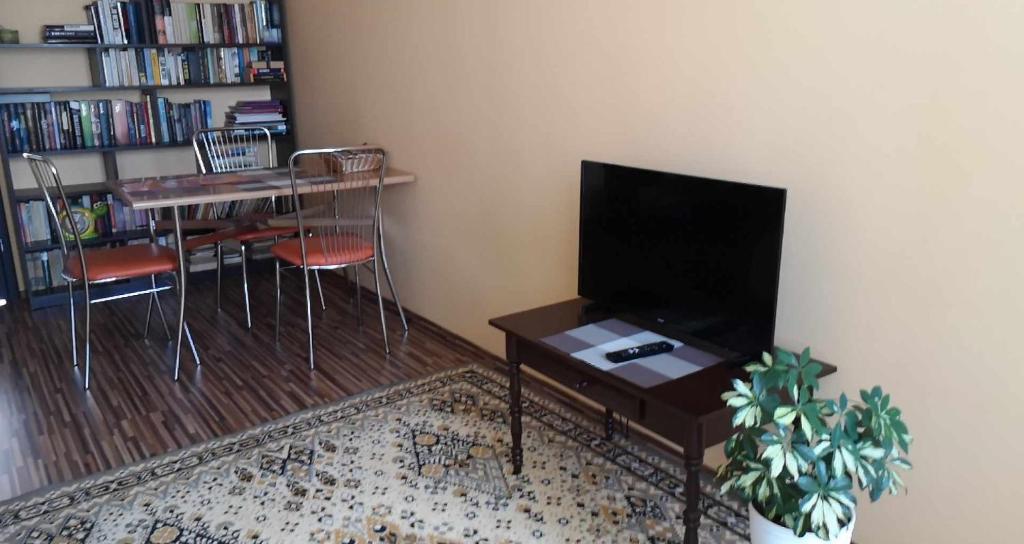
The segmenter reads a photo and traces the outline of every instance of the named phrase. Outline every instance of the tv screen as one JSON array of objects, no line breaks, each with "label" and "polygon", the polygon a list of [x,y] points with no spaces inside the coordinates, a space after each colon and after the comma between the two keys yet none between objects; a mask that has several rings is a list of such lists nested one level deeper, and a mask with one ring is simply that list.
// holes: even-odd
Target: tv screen
[{"label": "tv screen", "polygon": [[755,357],[773,347],[786,193],[783,189],[585,161],[582,165],[578,294],[612,310],[664,325],[670,329],[718,348],[725,357]]}]

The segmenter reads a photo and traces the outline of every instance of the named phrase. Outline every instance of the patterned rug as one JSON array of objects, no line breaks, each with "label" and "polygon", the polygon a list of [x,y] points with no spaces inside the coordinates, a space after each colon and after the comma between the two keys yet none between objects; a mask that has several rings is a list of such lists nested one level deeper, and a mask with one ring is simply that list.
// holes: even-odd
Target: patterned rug
[{"label": "patterned rug", "polygon": [[[290,542],[343,543],[681,542],[683,533],[683,479],[681,467],[654,451],[625,440],[605,441],[596,422],[543,397],[524,391],[524,470],[520,476],[511,475],[506,379],[502,375],[472,366],[369,392],[247,431],[36,495],[0,504],[0,543],[237,543]],[[747,542],[747,521],[742,505],[716,491],[709,473],[703,479],[701,543]]]}]

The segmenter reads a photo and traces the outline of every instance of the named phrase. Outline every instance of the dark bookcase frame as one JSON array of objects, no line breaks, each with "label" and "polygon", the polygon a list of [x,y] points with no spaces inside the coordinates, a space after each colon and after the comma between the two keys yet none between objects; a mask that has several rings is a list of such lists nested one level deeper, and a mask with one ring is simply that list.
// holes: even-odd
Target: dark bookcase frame
[{"label": "dark bookcase frame", "polygon": [[[4,131],[0,129],[0,166],[4,174],[9,205],[0,210],[0,287],[0,297],[13,298],[19,291],[14,268],[14,243],[18,249],[18,256],[25,283],[23,293],[33,309],[67,304],[66,287],[60,287],[32,290],[28,278],[27,253],[59,249],[59,244],[42,242],[23,244],[17,203],[41,198],[38,189],[15,189],[10,166],[11,161],[23,161],[21,154],[8,154]],[[288,116],[288,130],[286,134],[274,136],[277,164],[283,166],[296,147],[295,140],[296,121],[291,99],[292,79],[289,74],[287,82],[225,83],[187,85],[107,87],[102,85],[97,70],[92,69],[92,85],[85,86],[19,87],[0,87],[0,94],[63,94],[138,91],[141,97],[149,96],[155,99],[162,90],[189,89],[229,89],[235,87],[268,87],[270,98],[282,101]],[[88,60],[95,65],[100,62],[99,55],[102,50],[152,48],[198,49],[244,47],[254,47],[267,49],[275,60],[284,60],[286,68],[291,66],[287,40],[286,0],[270,0],[280,6],[281,43],[259,44],[49,44],[42,43],[0,44],[0,54],[37,50],[80,50],[91,56]],[[101,147],[40,152],[44,155],[98,153],[103,156],[105,180],[119,179],[117,156],[122,152],[187,147],[192,143],[170,143],[168,144]],[[88,245],[118,245],[149,236],[147,229],[114,232],[106,236],[88,241]],[[110,192],[104,182],[68,184],[66,188],[68,196]],[[101,286],[102,296],[140,288],[138,282],[128,281]],[[15,230],[9,233],[4,215],[11,217]]]}]

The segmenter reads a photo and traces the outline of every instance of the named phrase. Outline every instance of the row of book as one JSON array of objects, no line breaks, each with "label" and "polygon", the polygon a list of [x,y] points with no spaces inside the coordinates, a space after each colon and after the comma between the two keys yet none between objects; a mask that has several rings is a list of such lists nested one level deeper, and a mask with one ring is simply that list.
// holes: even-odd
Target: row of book
[{"label": "row of book", "polygon": [[167,98],[147,96],[140,103],[125,100],[59,101],[0,104],[0,128],[4,131],[8,152],[12,153],[49,151],[86,148],[187,143],[196,129],[212,127],[212,103],[207,100],[196,100],[190,103],[173,104]]},{"label": "row of book", "polygon": [[[255,48],[212,48],[199,50],[174,48],[146,48],[102,51],[99,56],[99,74],[102,84],[107,87],[136,86],[179,86],[186,85],[251,83],[257,81],[276,81],[272,78],[277,73],[283,82],[283,61],[268,61],[269,52],[264,49]],[[280,62],[278,73],[271,70],[270,65],[278,66]],[[257,68],[262,69],[267,66],[266,71],[256,72]]]},{"label": "row of book", "polygon": [[238,101],[234,106],[229,106],[225,116],[225,126],[252,127],[264,127],[273,135],[287,134],[287,119],[283,103],[278,100],[258,100],[256,101]]},{"label": "row of book", "polygon": [[[105,238],[117,233],[147,228],[146,212],[125,207],[123,203],[110,193],[97,193],[68,198],[68,206],[90,211],[91,218],[87,224],[80,221],[80,234],[84,238]],[[44,200],[30,200],[18,202],[18,218],[23,244],[42,243],[59,243],[59,237],[63,234],[70,240],[70,233],[60,233],[55,227]],[[63,216],[65,211],[61,202],[55,201],[59,214]]]},{"label": "row of book", "polygon": [[44,25],[42,31],[42,38],[45,43],[96,43],[96,29],[94,25],[90,24],[67,24],[65,25]]},{"label": "row of book", "polygon": [[95,39],[104,44],[227,44],[250,43],[281,43],[281,16],[279,3],[266,0],[226,3],[195,2],[180,0],[98,0],[86,6],[90,22],[97,28]]}]

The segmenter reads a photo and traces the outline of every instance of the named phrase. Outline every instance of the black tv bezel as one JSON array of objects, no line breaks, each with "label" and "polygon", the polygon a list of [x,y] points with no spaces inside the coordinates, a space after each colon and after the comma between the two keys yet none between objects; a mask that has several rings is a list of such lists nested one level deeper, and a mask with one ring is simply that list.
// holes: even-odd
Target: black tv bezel
[{"label": "black tv bezel", "polygon": [[583,252],[582,235],[583,231],[584,181],[583,177],[587,164],[592,165],[630,169],[638,172],[672,176],[694,180],[731,184],[752,187],[775,189],[781,192],[781,204],[782,220],[775,254],[778,265],[772,271],[774,283],[774,307],[770,327],[772,341],[774,345],[778,316],[778,307],[785,232],[785,216],[788,193],[786,188],[752,183],[698,176],[584,159],[581,160],[578,232],[577,279],[577,295],[592,301],[587,309],[603,319],[613,315],[658,333],[718,354],[726,361],[740,363],[755,359],[759,360],[762,351],[772,353],[775,345],[763,346],[758,352],[744,353],[731,350],[724,346],[719,346],[691,335],[673,326],[671,322],[659,316],[636,313],[633,309],[617,308],[584,292],[582,287],[581,276],[583,272]]}]

